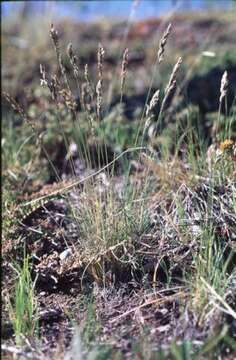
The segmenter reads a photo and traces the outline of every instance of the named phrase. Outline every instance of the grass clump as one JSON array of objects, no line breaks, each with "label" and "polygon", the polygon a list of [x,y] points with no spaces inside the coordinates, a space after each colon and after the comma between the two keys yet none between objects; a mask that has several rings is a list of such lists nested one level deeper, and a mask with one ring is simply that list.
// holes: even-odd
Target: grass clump
[{"label": "grass clump", "polygon": [[[96,72],[93,83],[89,65],[82,66],[70,42],[65,63],[59,34],[52,24],[50,34],[56,54],[57,70],[40,64],[40,83],[45,89],[44,118],[38,119],[39,111],[33,107],[26,111],[11,97],[5,94],[12,107],[30,127],[39,147],[37,161],[45,166],[45,157],[48,163],[47,181],[52,182],[31,196],[29,186],[21,195],[23,205],[30,205],[40,199],[45,201],[21,221],[18,231],[26,236],[28,251],[34,254],[33,271],[38,274],[38,282],[32,281],[28,254],[24,256],[23,267],[18,268],[14,299],[9,300],[9,311],[15,334],[17,344],[22,344],[22,336],[33,337],[37,326],[37,295],[43,305],[46,298],[53,306],[59,299],[61,314],[65,315],[64,307],[75,306],[75,319],[81,315],[76,306],[79,297],[94,290],[94,302],[88,309],[83,331],[75,336],[71,344],[71,353],[65,353],[73,358],[77,352],[86,358],[116,358],[108,342],[127,354],[141,333],[145,339],[131,351],[139,358],[157,358],[190,359],[196,349],[198,355],[208,354],[230,334],[231,328],[222,326],[224,316],[236,317],[227,297],[232,289],[235,229],[235,186],[233,178],[235,165],[235,144],[231,127],[235,113],[223,115],[223,106],[227,99],[229,81],[225,72],[219,91],[219,110],[214,116],[214,128],[210,125],[206,136],[206,127],[197,106],[184,106],[179,101],[178,85],[182,58],[178,56],[166,86],[152,89],[156,70],[164,61],[167,41],[171,35],[170,24],[161,39],[154,60],[153,71],[143,110],[139,116],[128,123],[123,110],[129,67],[130,51],[125,47],[118,82],[118,102],[111,111],[104,101],[110,94],[106,92],[105,48],[99,43],[96,55]],[[12,168],[17,162],[22,150],[31,139],[30,135],[17,147],[4,152],[4,160]],[[217,340],[204,345],[203,336],[213,334],[216,328],[221,328]],[[7,137],[13,139],[11,128]],[[52,193],[59,198],[51,200]],[[61,324],[59,315],[55,322]],[[83,349],[83,341],[88,349]],[[212,149],[208,148],[212,140]],[[195,338],[201,339],[195,344]],[[178,107],[172,106],[177,101]]]},{"label": "grass clump", "polygon": [[22,345],[26,338],[31,338],[36,335],[38,322],[37,319],[37,302],[35,294],[35,289],[36,281],[32,281],[29,260],[29,256],[24,256],[22,267],[17,265],[14,270],[16,271],[17,277],[14,288],[15,293],[12,300],[10,294],[8,303],[10,319],[11,319],[14,331],[16,344],[18,345]]}]

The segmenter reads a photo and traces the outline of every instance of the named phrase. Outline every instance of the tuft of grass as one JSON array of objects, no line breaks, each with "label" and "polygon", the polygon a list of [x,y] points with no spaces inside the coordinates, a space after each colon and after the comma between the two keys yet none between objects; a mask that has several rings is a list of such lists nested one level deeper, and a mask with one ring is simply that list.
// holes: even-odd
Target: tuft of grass
[{"label": "tuft of grass", "polygon": [[37,302],[35,292],[36,278],[34,282],[33,282],[31,277],[29,261],[29,257],[25,256],[23,260],[22,268],[18,264],[14,268],[17,274],[17,278],[16,280],[14,289],[15,293],[13,297],[9,295],[8,305],[9,307],[9,313],[11,321],[12,322],[15,336],[15,340],[17,345],[22,345],[25,337],[31,338],[36,335],[37,325],[38,327],[37,318]]}]

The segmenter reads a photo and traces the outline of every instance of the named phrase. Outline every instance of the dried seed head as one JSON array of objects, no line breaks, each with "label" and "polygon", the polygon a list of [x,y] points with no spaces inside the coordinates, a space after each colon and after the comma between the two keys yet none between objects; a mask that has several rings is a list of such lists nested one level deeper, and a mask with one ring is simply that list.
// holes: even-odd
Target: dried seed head
[{"label": "dried seed head", "polygon": [[97,101],[97,114],[99,120],[101,118],[101,114],[102,98],[102,85],[101,80],[99,80],[96,87]]},{"label": "dried seed head", "polygon": [[92,110],[91,101],[90,92],[89,94],[87,83],[83,83],[81,87],[81,99],[84,109],[85,109],[90,113]]},{"label": "dried seed head", "polygon": [[171,26],[173,25],[169,24],[161,39],[159,43],[158,56],[158,60],[160,64],[163,61],[165,48],[167,40],[171,31]]},{"label": "dried seed head", "polygon": [[40,81],[40,85],[44,87],[48,86],[48,82],[46,78],[46,72],[44,67],[41,63],[40,65],[40,73],[41,77]]},{"label": "dried seed head", "polygon": [[30,118],[29,117],[19,103],[9,94],[5,92],[2,92],[3,97],[6,99],[14,111],[18,113],[21,117],[23,120],[23,121],[27,122],[30,126],[34,133],[38,133],[37,132],[34,121]]},{"label": "dried seed head", "polygon": [[86,82],[87,83],[83,85],[86,86],[86,92],[89,96],[89,99],[91,103],[94,98],[94,92],[91,85],[89,78],[88,68],[88,64],[85,64],[84,69],[84,75]]},{"label": "dried seed head", "polygon": [[77,105],[72,94],[69,90],[65,89],[63,89],[59,91],[59,93],[62,97],[67,108],[72,111],[72,112],[76,110]]},{"label": "dried seed head", "polygon": [[86,83],[82,83],[81,90],[81,100],[83,107],[84,108],[85,108],[86,100],[86,87],[87,89]]},{"label": "dried seed head", "polygon": [[84,75],[87,82],[88,80],[88,64],[85,64],[84,69]]},{"label": "dried seed head", "polygon": [[23,109],[17,101],[16,103],[16,100],[9,94],[5,92],[2,93],[4,97],[8,102],[11,106],[14,111],[19,113],[24,120],[27,120],[27,117]]},{"label": "dried seed head", "polygon": [[103,64],[104,59],[105,51],[102,45],[99,42],[97,55],[98,63],[98,75],[100,80],[102,80],[102,76]]},{"label": "dried seed head", "polygon": [[51,24],[50,35],[52,39],[54,46],[56,54],[59,67],[64,80],[64,82],[69,92],[70,90],[70,88],[69,83],[67,78],[65,66],[64,66],[62,61],[62,57],[59,45],[59,40],[58,33],[54,28],[53,24]]},{"label": "dried seed head", "polygon": [[129,51],[127,47],[124,51],[123,56],[122,63],[121,76],[126,74],[128,62],[128,53]]},{"label": "dried seed head", "polygon": [[51,83],[48,86],[50,90],[52,98],[52,99],[56,101],[57,99],[58,94],[59,90],[59,81],[56,75],[53,75],[51,79]]},{"label": "dried seed head", "polygon": [[182,58],[180,57],[174,67],[172,72],[168,83],[165,89],[164,93],[164,97],[162,102],[160,111],[159,116],[160,117],[165,108],[167,100],[174,89],[175,89],[176,85],[177,73],[179,69],[182,62]]},{"label": "dried seed head", "polygon": [[152,98],[149,105],[147,105],[146,114],[146,116],[149,116],[151,112],[155,107],[159,101],[160,90],[157,90],[152,97]]},{"label": "dried seed head", "polygon": [[77,78],[78,80],[79,75],[78,60],[77,56],[74,53],[73,48],[71,43],[70,42],[67,48],[67,54],[69,58],[71,65],[72,65],[75,78]]},{"label": "dried seed head", "polygon": [[72,43],[69,43],[67,49],[67,53],[69,58],[72,59],[74,54],[73,50]]},{"label": "dried seed head", "polygon": [[127,73],[128,59],[128,51],[129,51],[127,47],[124,51],[122,60],[121,73],[121,95],[123,92],[124,86]]},{"label": "dried seed head", "polygon": [[51,24],[50,35],[52,39],[55,46],[58,46],[58,33],[55,29],[53,25],[54,24]]},{"label": "dried seed head", "polygon": [[173,89],[173,84],[175,83],[176,85],[176,81],[177,73],[179,69],[182,62],[182,58],[180,57],[179,56],[178,60],[173,69],[168,83],[165,89],[165,94],[167,94],[168,93],[170,88],[172,87]]},{"label": "dried seed head", "polygon": [[59,81],[56,75],[53,76],[52,75],[50,83],[49,81],[46,77],[46,72],[44,67],[41,63],[40,66],[40,73],[41,77],[40,81],[40,85],[44,87],[48,87],[49,90],[51,94],[53,100],[55,100],[57,99],[57,95],[59,87]]},{"label": "dried seed head", "polygon": [[226,70],[223,75],[221,81],[220,94],[220,98],[219,100],[221,104],[223,100],[226,97],[228,88],[229,81],[228,80],[228,74]]}]

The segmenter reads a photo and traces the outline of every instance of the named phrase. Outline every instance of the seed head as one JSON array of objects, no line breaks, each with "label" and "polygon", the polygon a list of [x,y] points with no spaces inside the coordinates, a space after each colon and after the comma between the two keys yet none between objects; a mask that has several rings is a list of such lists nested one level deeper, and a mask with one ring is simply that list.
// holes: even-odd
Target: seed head
[{"label": "seed head", "polygon": [[101,114],[102,98],[102,85],[101,80],[99,80],[96,87],[97,101],[97,114],[99,120],[101,118]]},{"label": "seed head", "polygon": [[121,94],[123,93],[125,81],[127,73],[128,59],[128,48],[126,48],[123,54],[123,56],[121,68]]},{"label": "seed head", "polygon": [[102,76],[103,64],[104,59],[105,51],[102,45],[100,43],[98,46],[97,58],[98,60],[98,71],[99,79],[102,80]]},{"label": "seed head", "polygon": [[72,65],[75,78],[77,78],[78,80],[79,75],[78,60],[77,56],[74,53],[73,47],[71,43],[69,43],[67,49],[67,54],[69,58],[71,65]]},{"label": "seed head", "polygon": [[44,87],[48,86],[48,82],[46,78],[46,72],[44,67],[41,63],[40,65],[40,76],[41,74],[40,84],[43,88]]},{"label": "seed head", "polygon": [[169,24],[161,39],[159,43],[158,56],[158,60],[160,64],[163,61],[165,48],[167,41],[168,38],[171,31],[171,29],[172,25],[170,24]]},{"label": "seed head", "polygon": [[223,100],[226,97],[228,88],[229,81],[228,80],[228,74],[226,70],[223,75],[221,81],[220,94],[220,98],[219,100],[221,104]]},{"label": "seed head", "polygon": [[147,117],[150,113],[155,107],[159,101],[160,90],[157,90],[152,97],[152,98],[149,105],[147,105],[146,115]]},{"label": "seed head", "polygon": [[58,45],[58,34],[57,29],[56,31],[53,24],[51,24],[50,35],[52,39],[54,44],[57,45]]},{"label": "seed head", "polygon": [[179,56],[178,60],[173,69],[168,83],[165,89],[165,93],[166,95],[169,91],[170,93],[170,89],[173,88],[173,84],[177,83],[176,82],[176,79],[178,71],[182,62],[182,58],[180,57]]}]

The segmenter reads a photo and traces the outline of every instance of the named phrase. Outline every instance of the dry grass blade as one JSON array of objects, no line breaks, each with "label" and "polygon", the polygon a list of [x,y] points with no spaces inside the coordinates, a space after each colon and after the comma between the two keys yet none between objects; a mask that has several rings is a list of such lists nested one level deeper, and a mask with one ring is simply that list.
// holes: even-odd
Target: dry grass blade
[{"label": "dry grass blade", "polygon": [[[31,359],[39,360],[42,359],[41,355],[36,355],[36,353],[28,353],[21,348],[19,347],[13,346],[9,346],[5,344],[2,344],[1,347],[1,351],[6,353],[10,353],[14,359],[18,358]],[[6,358],[7,360],[7,357]]]},{"label": "dry grass blade", "polygon": [[130,148],[124,151],[116,157],[110,162],[102,168],[88,176],[84,178],[79,180],[73,181],[68,185],[59,189],[59,190],[54,191],[49,194],[45,195],[31,201],[25,203],[21,206],[26,206],[31,205],[34,203],[50,197],[64,192],[90,179],[99,174],[112,165],[123,156],[126,154],[131,152],[144,150],[147,148],[143,147],[136,147],[134,148]]},{"label": "dry grass blade", "polygon": [[219,294],[218,295],[214,288],[207,283],[205,279],[201,277],[201,280],[204,285],[213,297],[221,303],[225,309],[225,311],[229,314],[236,320],[236,313],[228,304]]}]

